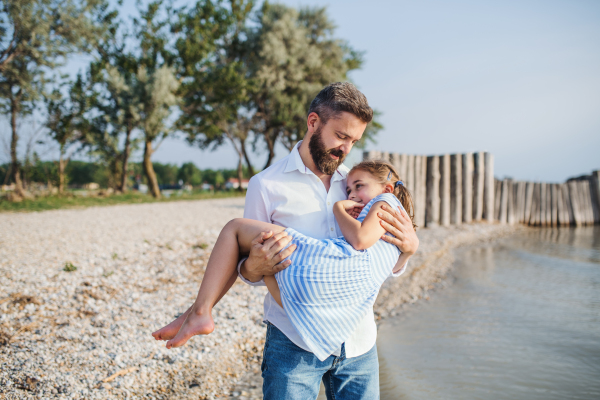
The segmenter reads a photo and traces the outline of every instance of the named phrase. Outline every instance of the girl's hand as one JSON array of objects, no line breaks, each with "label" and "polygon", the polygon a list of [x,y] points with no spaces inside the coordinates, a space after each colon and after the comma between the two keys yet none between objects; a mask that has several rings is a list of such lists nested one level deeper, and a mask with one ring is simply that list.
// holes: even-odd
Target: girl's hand
[{"label": "girl's hand", "polygon": [[355,202],[356,201],[348,200],[341,200],[343,201],[338,201],[336,204],[340,206],[351,216],[355,219],[356,219],[364,207],[364,204]]}]

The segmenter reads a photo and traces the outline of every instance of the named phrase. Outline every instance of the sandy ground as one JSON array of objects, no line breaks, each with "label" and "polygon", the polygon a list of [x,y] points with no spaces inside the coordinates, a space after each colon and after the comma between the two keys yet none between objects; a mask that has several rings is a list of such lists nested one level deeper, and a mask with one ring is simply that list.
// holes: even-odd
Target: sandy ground
[{"label": "sandy ground", "polygon": [[[242,216],[244,198],[118,206],[33,213],[0,214],[0,398],[12,399],[35,398],[94,399],[149,398],[171,399],[184,398],[260,398],[260,367],[265,327],[262,321],[262,300],[265,288],[252,288],[238,282],[215,309],[216,332],[206,337],[195,337],[183,348],[170,351],[150,336],[151,332],[169,322],[193,302],[211,248],[221,228],[229,219]],[[378,320],[394,315],[441,284],[452,263],[452,248],[509,234],[515,228],[484,223],[458,227],[426,229],[419,232],[421,246],[402,278],[388,280],[382,289],[375,310]],[[71,264],[78,269],[65,272],[65,266]]]}]

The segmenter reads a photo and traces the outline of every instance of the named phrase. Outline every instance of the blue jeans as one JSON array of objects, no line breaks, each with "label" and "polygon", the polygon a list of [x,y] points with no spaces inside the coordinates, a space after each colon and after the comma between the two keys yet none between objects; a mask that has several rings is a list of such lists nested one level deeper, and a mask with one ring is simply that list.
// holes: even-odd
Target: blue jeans
[{"label": "blue jeans", "polygon": [[345,355],[345,348],[343,344],[340,356],[331,356],[322,362],[312,353],[304,350],[294,344],[277,328],[268,322],[266,339],[263,356],[262,370],[263,384],[263,400],[313,400],[318,397],[321,379],[325,385],[327,400],[374,400],[379,399],[379,366],[376,346],[366,353],[360,356],[347,359]]}]

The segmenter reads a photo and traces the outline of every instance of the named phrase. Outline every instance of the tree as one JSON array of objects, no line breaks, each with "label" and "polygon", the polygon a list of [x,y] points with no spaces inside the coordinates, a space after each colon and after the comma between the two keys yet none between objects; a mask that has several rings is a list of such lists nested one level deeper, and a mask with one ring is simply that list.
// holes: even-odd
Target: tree
[{"label": "tree", "polygon": [[[49,135],[59,144],[59,161],[58,165],[59,181],[58,189],[59,193],[63,193],[66,185],[65,178],[65,170],[72,154],[67,155],[67,150],[77,144],[79,139],[83,137],[88,129],[88,122],[84,116],[90,109],[90,103],[94,100],[88,95],[89,89],[89,80],[85,80],[80,73],[74,82],[66,82],[54,89],[50,95],[45,98],[47,114],[47,120],[45,124],[49,131]],[[68,94],[64,97],[60,86],[65,87]]]},{"label": "tree", "polygon": [[[101,140],[110,140],[112,150],[104,155],[117,158],[119,163],[115,166],[121,170],[115,173],[116,190],[122,192],[127,191],[127,180],[129,160],[131,154],[140,140],[132,136],[135,129],[140,128],[142,100],[140,97],[144,91],[138,78],[138,70],[137,59],[134,53],[127,48],[127,42],[132,39],[131,34],[121,28],[123,22],[118,19],[116,11],[108,10],[99,16],[99,21],[107,27],[106,35],[99,39],[95,48],[97,59],[91,63],[90,69],[98,94],[95,106],[97,117],[103,120],[107,134],[96,135],[94,140],[101,141],[91,146],[102,147],[108,145]],[[119,143],[123,141],[123,148],[119,149]]]},{"label": "tree", "polygon": [[9,171],[9,175],[15,184],[15,191],[14,189],[15,200],[21,199],[25,194],[24,188],[21,176],[21,167],[17,154],[18,136],[18,119],[33,112],[35,101],[39,99],[39,95],[43,86],[43,77],[38,66],[29,62],[24,56],[18,56],[11,59],[9,65],[5,67],[0,78],[0,108],[2,112],[9,115],[11,130],[11,137],[10,152],[11,162]]},{"label": "tree", "polygon": [[194,186],[198,186],[202,184],[202,171],[196,167],[195,163],[190,162],[182,164],[179,169],[177,175],[177,179],[182,181],[186,184]]},{"label": "tree", "polygon": [[[172,128],[166,121],[172,112],[172,108],[179,103],[180,97],[177,91],[180,85],[173,66],[173,56],[168,49],[171,12],[169,8],[163,8],[163,1],[151,2],[145,11],[141,11],[141,17],[133,20],[136,29],[135,36],[140,38],[139,44],[140,54],[137,60],[138,64],[137,79],[139,81],[141,105],[140,110],[140,127],[144,135],[144,152],[143,165],[150,191],[154,197],[160,197],[160,192],[156,176],[152,165],[151,156],[161,143],[153,148],[153,142],[158,139],[162,140],[172,132]],[[168,15],[163,19],[159,19],[162,10]]]},{"label": "tree", "polygon": [[[232,0],[230,9],[205,1],[197,3],[193,13],[184,12],[180,14],[179,29],[183,34],[177,45],[184,69],[190,75],[190,79],[183,85],[182,113],[177,124],[178,128],[187,133],[188,142],[197,144],[200,148],[213,150],[227,141],[231,143],[238,154],[238,180],[242,191],[243,165],[244,161],[253,176],[254,170],[247,151],[247,141],[255,121],[249,102],[252,85],[245,60],[247,50],[241,37],[245,23],[253,5],[252,1],[240,0]],[[193,57],[189,57],[189,48],[196,48],[196,42],[204,42],[204,52],[195,52]],[[212,43],[211,47],[205,43]]]},{"label": "tree", "polygon": [[257,25],[248,32],[250,51],[250,65],[257,89],[253,94],[253,103],[255,111],[261,122],[255,129],[265,143],[268,151],[268,157],[265,168],[270,165],[275,154],[275,146],[278,141],[290,150],[303,138],[306,132],[306,113],[312,100],[321,89],[329,83],[347,80],[348,71],[360,68],[362,64],[362,53],[355,51],[344,41],[334,37],[335,25],[328,19],[325,8],[304,8],[299,11],[283,5],[265,2],[257,15]]},{"label": "tree", "polygon": [[20,175],[20,167],[16,152],[18,140],[17,127],[17,118],[31,110],[38,99],[44,82],[44,72],[61,64],[67,55],[77,50],[85,48],[104,28],[93,23],[91,16],[104,6],[104,0],[75,1],[71,0],[3,0],[0,4],[0,72],[0,98],[4,112],[10,115],[12,133],[11,144],[11,173],[16,186],[15,193],[17,198],[23,197],[24,193]]}]

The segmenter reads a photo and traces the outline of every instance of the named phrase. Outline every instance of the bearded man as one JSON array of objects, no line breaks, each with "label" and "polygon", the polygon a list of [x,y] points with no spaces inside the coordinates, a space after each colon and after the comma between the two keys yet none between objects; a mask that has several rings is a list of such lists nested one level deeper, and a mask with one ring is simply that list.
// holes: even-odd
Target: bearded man
[{"label": "bearded man", "polygon": [[[342,235],[333,213],[333,203],[346,199],[346,177],[349,169],[342,164],[353,145],[360,140],[368,123],[372,120],[373,112],[364,95],[351,83],[334,83],[324,88],[311,103],[307,118],[307,132],[304,140],[298,143],[289,155],[255,176],[250,181],[246,197],[244,217],[292,228],[303,234],[317,239],[336,238]],[[284,309],[282,309],[268,292],[264,302],[264,318],[267,328],[262,367],[264,399],[274,400],[285,399],[317,399],[321,379],[324,384],[328,399],[379,399],[379,374],[376,341],[377,332],[372,309],[363,319],[345,343],[324,361],[320,361],[308,348],[293,327]],[[290,265],[290,261],[285,259],[294,251],[293,247],[286,248],[291,238],[282,233],[275,235],[266,232],[255,238],[249,257],[241,261],[238,268],[240,278],[250,285],[264,285],[263,276],[274,274]],[[403,253],[414,254],[418,246],[417,236],[408,218],[400,218],[400,209],[382,213],[382,226],[395,237],[384,235],[384,239],[396,245]],[[406,265],[396,265],[393,276],[399,276],[406,269]]]}]

